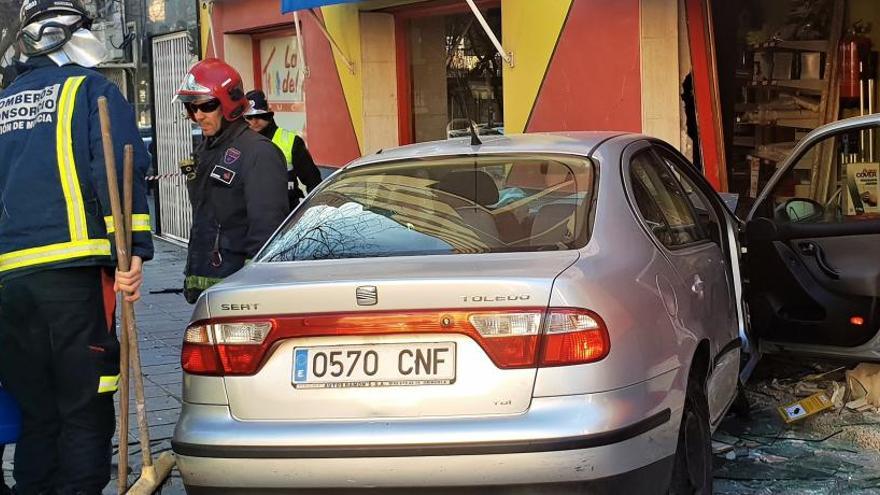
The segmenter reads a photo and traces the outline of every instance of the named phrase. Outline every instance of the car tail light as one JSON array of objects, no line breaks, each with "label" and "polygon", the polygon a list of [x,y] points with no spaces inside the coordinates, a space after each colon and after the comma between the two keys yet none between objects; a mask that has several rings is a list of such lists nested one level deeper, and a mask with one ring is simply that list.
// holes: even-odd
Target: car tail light
[{"label": "car tail light", "polygon": [[530,367],[534,365],[543,312],[539,311],[531,312],[501,312],[472,314],[468,316],[468,321],[481,337],[478,341],[496,365],[501,368],[515,368]]},{"label": "car tail light", "polygon": [[266,340],[273,327],[272,321],[247,321],[243,322],[221,322],[213,324],[198,324],[191,326],[186,330],[182,352],[182,369],[188,373],[206,375],[249,375],[256,372],[266,351]]},{"label": "car tail light", "polygon": [[610,340],[604,323],[598,315],[587,310],[575,309],[551,309],[545,321],[539,365],[544,367],[583,364],[600,360],[607,356],[610,350]]},{"label": "car tail light", "polygon": [[267,351],[278,341],[289,338],[400,334],[455,333],[469,336],[478,343],[497,367],[507,369],[580,364],[601,360],[609,353],[609,339],[604,324],[598,316],[586,310],[569,309],[519,308],[475,311],[452,310],[448,311],[361,312],[357,313],[284,316],[250,319],[221,319],[198,322],[187,328],[182,351],[182,367],[186,373],[205,375],[251,375],[259,370],[266,358]]}]

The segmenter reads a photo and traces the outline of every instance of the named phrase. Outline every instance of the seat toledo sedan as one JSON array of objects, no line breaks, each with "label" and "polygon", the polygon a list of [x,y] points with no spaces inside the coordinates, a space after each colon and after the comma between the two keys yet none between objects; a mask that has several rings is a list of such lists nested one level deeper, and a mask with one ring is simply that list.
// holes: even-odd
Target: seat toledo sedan
[{"label": "seat toledo sedan", "polygon": [[739,224],[698,172],[669,145],[643,136],[616,133],[575,133],[486,138],[480,146],[465,140],[407,146],[358,159],[327,180],[300,205],[247,268],[205,293],[198,302],[183,345],[184,406],[172,443],[188,493],[245,493],[307,489],[473,488],[479,493],[538,487],[545,493],[654,493],[712,493],[710,434],[736,397],[742,347],[749,348],[740,272]]}]

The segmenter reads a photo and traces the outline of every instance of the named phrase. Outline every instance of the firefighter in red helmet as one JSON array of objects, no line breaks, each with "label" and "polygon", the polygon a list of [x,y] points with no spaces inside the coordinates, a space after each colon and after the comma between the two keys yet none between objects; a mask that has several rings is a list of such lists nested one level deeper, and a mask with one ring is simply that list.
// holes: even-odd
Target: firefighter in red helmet
[{"label": "firefighter in red helmet", "polygon": [[182,102],[189,117],[200,126],[205,137],[194,152],[195,164],[185,170],[193,216],[185,274],[184,294],[188,302],[194,303],[201,292],[243,267],[256,253],[289,213],[286,182],[287,170],[284,156],[270,140],[250,130],[242,117],[248,106],[240,76],[234,68],[217,59],[206,59],[191,67],[177,93],[176,99]]}]

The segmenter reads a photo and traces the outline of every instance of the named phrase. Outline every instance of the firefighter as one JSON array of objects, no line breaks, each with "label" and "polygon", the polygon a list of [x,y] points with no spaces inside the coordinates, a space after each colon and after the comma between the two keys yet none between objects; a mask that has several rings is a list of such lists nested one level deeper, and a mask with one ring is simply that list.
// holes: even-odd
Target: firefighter
[{"label": "firefighter", "polygon": [[[143,176],[150,164],[137,130],[133,111],[114,84],[92,69],[107,55],[103,44],[90,32],[91,18],[78,0],[27,0],[21,8],[18,44],[26,59],[13,83],[0,93],[0,355],[0,380],[22,408],[22,430],[15,449],[13,472],[16,494],[99,494],[110,479],[111,443],[115,427],[114,399],[119,377],[119,346],[114,327],[115,291],[124,291],[129,302],[139,299],[143,262],[152,258],[153,250]],[[124,144],[134,145],[135,165],[132,263],[130,272],[115,272],[112,220],[96,100],[103,95],[109,102],[116,156],[122,157]]]},{"label": "firefighter", "polygon": [[243,117],[248,107],[240,76],[234,68],[217,59],[206,59],[193,66],[185,77],[176,97],[184,106],[189,117],[200,126],[205,137],[194,152],[195,165],[184,167],[193,215],[183,293],[189,303],[194,303],[201,292],[243,267],[257,252],[288,214],[287,171],[283,154],[268,138],[250,131]]},{"label": "firefighter", "polygon": [[274,120],[274,112],[270,111],[265,94],[259,90],[249,91],[246,96],[250,104],[250,109],[245,113],[244,117],[251,129],[270,139],[283,153],[287,164],[288,188],[289,201],[291,210],[295,208],[304,195],[298,184],[298,180],[304,184],[309,193],[321,182],[321,176],[304,141],[296,132],[280,128]]}]

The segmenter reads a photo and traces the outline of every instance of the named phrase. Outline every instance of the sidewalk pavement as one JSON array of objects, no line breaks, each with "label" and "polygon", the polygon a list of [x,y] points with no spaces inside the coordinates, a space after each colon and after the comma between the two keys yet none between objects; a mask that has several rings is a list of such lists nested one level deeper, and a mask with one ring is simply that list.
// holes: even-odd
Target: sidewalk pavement
[{"label": "sidewalk pavement", "polygon": [[[155,243],[155,259],[145,264],[142,297],[135,307],[144,377],[147,416],[154,460],[161,451],[171,450],[170,441],[180,412],[182,379],[180,357],[183,333],[193,308],[186,302],[181,294],[156,294],[150,292],[181,288],[186,254],[186,249],[156,238]],[[141,462],[133,387],[131,393],[128,441],[130,445],[130,484],[135,482],[139,476]],[[161,491],[162,495],[176,495],[184,493],[179,475],[175,469]],[[2,465],[7,484],[13,485],[11,473],[14,448],[10,446],[4,454]],[[105,495],[116,494],[116,456],[114,455],[112,474],[113,478],[104,491]],[[114,438],[114,453],[117,451],[118,439]]]}]

